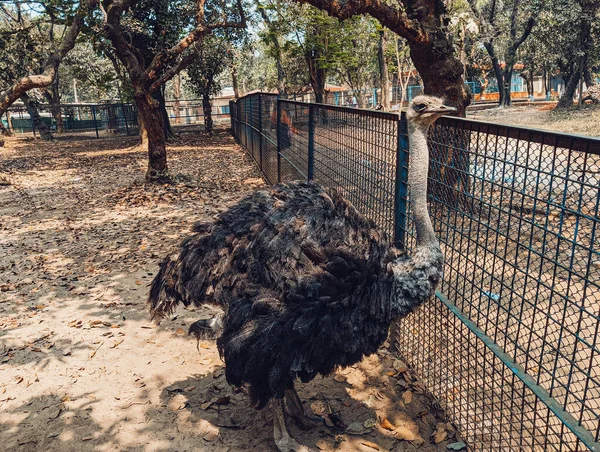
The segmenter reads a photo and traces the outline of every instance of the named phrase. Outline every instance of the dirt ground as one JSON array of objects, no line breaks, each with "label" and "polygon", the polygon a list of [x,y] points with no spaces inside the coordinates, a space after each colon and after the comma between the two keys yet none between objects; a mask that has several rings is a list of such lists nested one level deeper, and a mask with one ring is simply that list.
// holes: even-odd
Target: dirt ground
[{"label": "dirt ground", "polygon": [[485,110],[468,112],[468,118],[492,122],[554,131],[558,132],[571,133],[596,137],[600,137],[600,106],[594,105],[587,105],[582,109],[575,107],[565,111],[554,111],[554,105],[530,106],[517,106],[507,108],[496,108]]},{"label": "dirt ground", "polygon": [[[182,134],[176,144],[169,146],[169,166],[180,182],[167,186],[146,186],[142,180],[147,160],[137,147],[137,138],[45,142],[11,138],[0,152],[0,439],[2,451],[218,451],[273,450],[271,410],[256,411],[248,407],[244,390],[230,387],[223,376],[223,364],[212,342],[198,343],[185,334],[188,325],[204,313],[181,309],[176,316],[158,326],[149,322],[145,300],[159,260],[175,250],[194,222],[209,219],[264,182],[250,160],[224,130],[211,140],[194,133]],[[302,433],[292,424],[293,433],[306,444],[327,451],[423,451],[446,450],[447,445],[461,440],[418,380],[394,354],[384,350],[359,364],[298,388],[307,408],[319,414],[337,413],[348,429],[325,427]]]}]

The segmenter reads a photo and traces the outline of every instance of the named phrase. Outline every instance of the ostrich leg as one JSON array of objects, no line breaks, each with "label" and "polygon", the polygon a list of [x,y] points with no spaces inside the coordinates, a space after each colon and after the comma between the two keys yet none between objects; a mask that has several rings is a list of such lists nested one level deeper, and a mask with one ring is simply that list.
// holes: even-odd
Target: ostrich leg
[{"label": "ostrich leg", "polygon": [[306,415],[301,401],[294,387],[285,390],[285,407],[287,412],[294,420],[299,428],[303,430],[309,430],[323,424],[323,419],[319,417],[311,417]]},{"label": "ostrich leg", "polygon": [[284,399],[280,398],[281,399],[273,399],[273,412],[274,436],[275,444],[280,452],[316,452],[305,445],[299,443],[291,437],[287,423]]}]

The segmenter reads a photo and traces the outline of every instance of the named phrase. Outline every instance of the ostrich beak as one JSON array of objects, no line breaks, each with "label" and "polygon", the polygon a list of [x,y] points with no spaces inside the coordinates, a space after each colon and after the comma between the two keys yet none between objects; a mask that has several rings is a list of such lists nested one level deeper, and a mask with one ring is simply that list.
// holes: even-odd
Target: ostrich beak
[{"label": "ostrich beak", "polygon": [[424,112],[425,113],[433,113],[439,115],[443,115],[452,113],[457,111],[457,108],[445,105],[442,104],[437,106],[433,105],[428,106]]}]

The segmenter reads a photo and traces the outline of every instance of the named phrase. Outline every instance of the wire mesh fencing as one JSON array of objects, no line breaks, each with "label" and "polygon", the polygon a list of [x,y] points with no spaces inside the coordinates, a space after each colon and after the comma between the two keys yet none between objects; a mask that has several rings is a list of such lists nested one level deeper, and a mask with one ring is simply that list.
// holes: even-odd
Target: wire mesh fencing
[{"label": "wire mesh fencing", "polygon": [[[429,203],[432,220],[446,258],[445,278],[435,298],[394,326],[394,338],[400,355],[410,363],[453,420],[472,450],[514,451],[599,451],[600,421],[600,243],[598,239],[600,192],[600,140],[596,139],[503,126],[456,118],[441,118],[430,131]],[[232,129],[235,137],[252,155],[270,183],[298,179],[312,180],[339,191],[409,252],[414,245],[414,226],[410,218],[410,201],[406,183],[409,149],[405,118],[386,113],[280,100],[271,95],[255,94],[232,103]]]},{"label": "wire mesh fencing", "polygon": [[111,103],[101,104],[63,104],[59,106],[52,106],[45,104],[34,105],[35,111],[30,111],[25,107],[12,107],[2,119],[3,125],[14,134],[32,133],[35,137],[39,132],[34,125],[34,115],[38,115],[40,120],[51,133],[56,136],[74,136],[96,138],[103,136],[138,134],[138,128],[137,111],[132,104]]},{"label": "wire mesh fencing", "polygon": [[[35,111],[28,111],[25,106],[12,107],[2,119],[2,124],[14,134],[40,134],[34,125],[33,116],[38,115],[41,121],[55,137],[66,137],[73,136],[97,138],[115,135],[136,135],[138,131],[137,111],[135,105],[124,103],[74,104],[63,104],[56,106],[38,103],[34,105]],[[165,102],[165,110],[170,122],[171,127],[176,130],[184,129],[189,126],[195,128],[204,124],[204,112],[202,100],[183,100],[178,102],[170,101]],[[229,104],[211,106],[212,120],[218,124],[229,120]]]},{"label": "wire mesh fencing", "polygon": [[[165,102],[165,108],[170,121],[171,127],[178,130],[188,127],[196,128],[198,125],[203,126],[205,118],[204,107],[202,99],[192,99],[188,100],[169,100]],[[212,100],[212,104],[210,108],[212,120],[217,124],[227,123],[230,119],[229,110],[229,103],[226,99],[218,98]]]}]

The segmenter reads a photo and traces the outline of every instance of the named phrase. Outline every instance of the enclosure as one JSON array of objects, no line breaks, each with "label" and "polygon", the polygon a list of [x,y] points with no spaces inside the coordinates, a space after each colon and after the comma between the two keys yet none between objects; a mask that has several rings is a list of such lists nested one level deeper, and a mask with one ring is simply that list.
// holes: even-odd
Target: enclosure
[{"label": "enclosure", "polygon": [[[443,118],[431,130],[429,140],[430,152],[429,201],[434,226],[446,257],[445,278],[434,300],[396,325],[393,337],[399,354],[412,366],[459,427],[472,450],[600,450],[600,391],[599,358],[600,248],[597,235],[600,194],[600,139],[504,126],[457,118]],[[251,94],[230,105],[234,138],[249,152],[269,183],[299,179],[312,180],[340,191],[360,211],[377,222],[408,253],[415,242],[406,180],[410,153],[405,118],[394,114],[283,100],[268,94]]]}]

